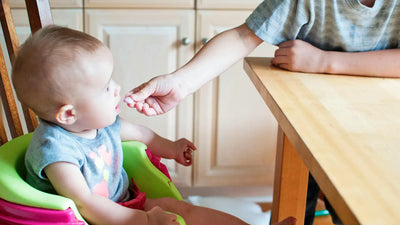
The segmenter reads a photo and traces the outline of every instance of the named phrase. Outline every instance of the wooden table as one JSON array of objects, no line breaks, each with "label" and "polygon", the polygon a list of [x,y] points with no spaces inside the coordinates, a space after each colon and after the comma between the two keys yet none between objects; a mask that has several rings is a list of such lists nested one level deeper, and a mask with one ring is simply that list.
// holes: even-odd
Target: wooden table
[{"label": "wooden table", "polygon": [[272,222],[279,221],[288,216],[298,217],[298,223],[303,225],[308,174],[309,170],[334,208],[344,224],[400,225],[400,79],[390,79],[349,76],[300,73],[285,71],[271,65],[269,58],[246,58],[243,67],[277,120],[283,135],[281,136],[282,144],[278,146],[274,186],[274,199],[272,213]]}]

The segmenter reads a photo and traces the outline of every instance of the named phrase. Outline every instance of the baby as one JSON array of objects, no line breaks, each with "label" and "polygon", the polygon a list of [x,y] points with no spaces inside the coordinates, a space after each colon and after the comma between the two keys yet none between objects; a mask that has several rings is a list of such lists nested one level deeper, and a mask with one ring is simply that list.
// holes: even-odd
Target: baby
[{"label": "baby", "polygon": [[[110,50],[95,38],[85,33],[58,26],[48,26],[35,33],[21,47],[13,65],[12,81],[19,100],[38,115],[40,122],[34,133],[26,154],[27,182],[36,188],[46,192],[59,194],[73,200],[82,216],[91,224],[153,224],[177,224],[175,215],[166,212],[172,212],[182,216],[188,225],[202,224],[206,225],[219,224],[247,224],[237,218],[225,213],[207,208],[196,206],[170,198],[150,199],[136,199],[135,193],[129,191],[127,174],[122,166],[122,155],[121,140],[135,140],[145,143],[154,154],[161,157],[175,160],[182,165],[188,166],[192,164],[192,151],[196,149],[192,143],[185,139],[171,141],[161,137],[146,127],[135,125],[119,117],[120,87],[112,78],[113,68],[113,58]],[[291,217],[282,223],[286,224],[294,224],[295,220]]]}]

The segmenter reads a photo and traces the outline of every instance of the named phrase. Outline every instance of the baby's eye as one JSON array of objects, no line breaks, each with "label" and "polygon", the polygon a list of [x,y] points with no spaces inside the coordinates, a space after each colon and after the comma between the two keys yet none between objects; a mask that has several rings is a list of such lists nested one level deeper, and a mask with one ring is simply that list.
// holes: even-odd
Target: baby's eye
[{"label": "baby's eye", "polygon": [[105,90],[106,93],[109,92],[110,88],[109,85]]}]

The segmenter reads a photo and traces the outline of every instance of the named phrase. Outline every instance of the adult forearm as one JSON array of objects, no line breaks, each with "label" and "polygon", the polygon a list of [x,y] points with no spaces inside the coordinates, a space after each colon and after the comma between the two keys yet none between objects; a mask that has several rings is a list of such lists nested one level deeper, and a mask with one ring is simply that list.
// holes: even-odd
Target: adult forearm
[{"label": "adult forearm", "polygon": [[323,62],[324,68],[324,72],[332,74],[346,74],[364,76],[389,77],[400,77],[400,49],[388,49],[390,50],[385,50],[362,52],[346,53],[348,52],[327,52]]},{"label": "adult forearm", "polygon": [[244,24],[236,28],[220,33],[213,38],[205,45],[202,48],[187,64],[172,74],[186,87],[188,94],[194,92],[206,83],[222,73],[239,60],[246,56],[258,46],[262,41]]}]

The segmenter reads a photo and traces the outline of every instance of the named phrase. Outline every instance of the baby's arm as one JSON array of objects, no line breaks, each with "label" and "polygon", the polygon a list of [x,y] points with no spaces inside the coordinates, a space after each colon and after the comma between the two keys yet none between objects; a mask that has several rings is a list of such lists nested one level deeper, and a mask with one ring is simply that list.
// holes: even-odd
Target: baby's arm
[{"label": "baby's arm", "polygon": [[146,127],[133,124],[121,118],[121,140],[136,140],[142,142],[147,145],[150,150],[155,154],[163,158],[171,159],[175,159],[179,163],[183,165],[188,166],[192,164],[192,151],[197,149],[193,144],[193,143],[183,138],[176,141],[172,141],[162,137],[157,134],[150,129]]},{"label": "baby's arm", "polygon": [[117,225],[122,224],[154,225],[159,224],[178,225],[175,215],[169,214],[158,208],[154,208],[146,212],[144,211],[127,208],[120,205],[100,195],[92,194],[82,174],[78,167],[70,163],[64,162],[57,162],[52,164],[51,164],[44,169],[48,178],[57,192],[59,194],[73,200],[82,216],[91,224],[102,224],[106,225],[113,224]]},{"label": "baby's arm", "polygon": [[339,74],[345,74],[365,76],[390,77],[400,77],[399,69],[400,69],[400,56],[400,49],[394,49],[360,52],[350,52],[324,51],[317,48],[308,43],[301,40],[293,40],[281,43],[275,53],[275,57],[272,62],[282,68],[293,71],[318,73]]}]

